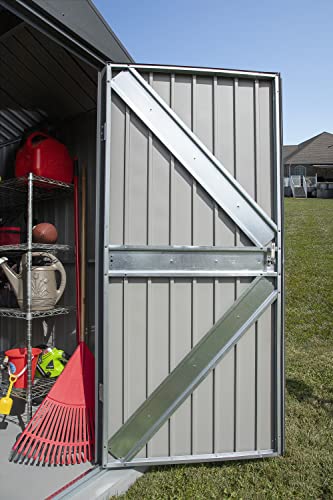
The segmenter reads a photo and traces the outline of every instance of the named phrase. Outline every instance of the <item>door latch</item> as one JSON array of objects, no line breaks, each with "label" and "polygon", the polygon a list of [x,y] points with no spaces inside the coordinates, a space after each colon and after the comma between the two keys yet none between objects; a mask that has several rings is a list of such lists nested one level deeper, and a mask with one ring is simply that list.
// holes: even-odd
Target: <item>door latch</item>
[{"label": "door latch", "polygon": [[269,267],[273,266],[276,262],[276,246],[274,242],[273,241],[271,245],[267,250],[267,267]]},{"label": "door latch", "polygon": [[106,123],[105,123],[101,125],[101,140],[104,141],[106,140]]},{"label": "door latch", "polygon": [[100,383],[98,385],[98,398],[100,402],[103,402],[103,385],[104,384]]}]

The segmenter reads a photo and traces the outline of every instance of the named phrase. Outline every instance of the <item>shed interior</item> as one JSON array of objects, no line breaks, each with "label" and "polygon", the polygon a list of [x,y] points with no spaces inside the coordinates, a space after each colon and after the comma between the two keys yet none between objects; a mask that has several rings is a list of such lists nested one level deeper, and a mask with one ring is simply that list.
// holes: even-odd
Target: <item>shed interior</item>
[{"label": "shed interior", "polygon": [[[80,164],[86,164],[88,179],[88,227],[91,232],[88,236],[87,257],[89,274],[87,290],[89,294],[88,301],[88,317],[89,331],[93,329],[94,274],[95,182],[96,144],[96,126],[97,70],[40,32],[23,22],[19,21],[14,27],[5,33],[0,27],[0,116],[0,173],[2,181],[15,176],[15,156],[27,136],[34,131],[45,131],[66,145],[73,159],[77,155]],[[73,250],[74,240],[73,213],[73,196],[65,200],[54,200],[37,204],[34,208],[34,222],[48,221],[55,224],[58,231],[58,242],[68,244]],[[55,332],[58,344],[71,354],[75,346],[75,315],[71,314],[67,317],[55,319]],[[10,345],[24,341],[24,330],[19,322],[5,320],[6,325],[1,325],[1,332],[7,331],[1,335],[1,349],[7,349]],[[75,302],[74,274],[74,255],[72,251],[58,257],[65,263],[68,275],[65,294],[62,302],[73,306]],[[36,343],[45,340],[45,332],[37,327],[34,332]],[[93,347],[93,336],[88,334],[88,341]],[[7,13],[10,19],[15,16]]]},{"label": "shed interior", "polygon": [[[29,134],[35,131],[45,131],[66,145],[72,158],[77,157],[80,165],[86,164],[87,175],[87,308],[86,341],[94,353],[94,322],[95,216],[96,128],[96,108],[98,68],[74,54],[40,31],[0,7],[0,173],[1,183],[15,176],[15,155]],[[58,347],[71,355],[76,347],[75,292],[75,271],[73,194],[64,198],[38,202],[34,205],[33,223],[52,222],[58,230],[58,243],[70,245],[70,251],[55,253],[66,269],[67,281],[65,292],[58,304],[71,307],[69,314],[33,320],[32,335],[33,345],[46,344]],[[0,321],[0,351],[26,345],[26,321],[1,316]],[[8,206],[2,206],[0,217],[6,213],[25,213],[27,206],[17,205],[14,195]],[[6,419],[22,426],[25,410],[23,406],[14,404],[12,414]],[[64,479],[59,479],[54,486],[61,485]],[[4,428],[1,433],[7,433]]]}]

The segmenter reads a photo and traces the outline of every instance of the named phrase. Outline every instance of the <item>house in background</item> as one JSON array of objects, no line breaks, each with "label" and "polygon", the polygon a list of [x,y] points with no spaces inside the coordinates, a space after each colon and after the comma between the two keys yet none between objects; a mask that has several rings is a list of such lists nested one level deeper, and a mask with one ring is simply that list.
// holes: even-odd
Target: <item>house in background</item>
[{"label": "house in background", "polygon": [[285,196],[301,197],[305,198],[309,196],[314,197],[329,198],[333,198],[333,134],[326,132],[321,133],[297,145],[289,145],[283,146],[284,187]]}]

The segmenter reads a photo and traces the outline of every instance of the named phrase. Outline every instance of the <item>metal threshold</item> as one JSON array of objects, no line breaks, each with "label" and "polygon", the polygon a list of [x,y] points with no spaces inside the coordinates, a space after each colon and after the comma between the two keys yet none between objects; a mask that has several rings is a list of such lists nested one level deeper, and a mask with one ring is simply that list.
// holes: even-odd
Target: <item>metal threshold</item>
[{"label": "metal threshold", "polygon": [[82,474],[72,481],[45,499],[46,500],[59,500],[67,498],[80,500],[85,499],[104,499],[114,495],[118,495],[126,492],[131,485],[143,474],[146,468],[132,468],[112,470],[97,466],[92,469]]}]

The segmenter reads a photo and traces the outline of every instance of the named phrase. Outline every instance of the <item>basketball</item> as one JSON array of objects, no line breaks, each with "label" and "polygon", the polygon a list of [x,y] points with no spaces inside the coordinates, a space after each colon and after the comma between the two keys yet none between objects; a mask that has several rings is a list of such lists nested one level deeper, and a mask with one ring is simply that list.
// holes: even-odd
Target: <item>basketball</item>
[{"label": "basketball", "polygon": [[33,227],[32,235],[33,243],[53,244],[56,243],[58,236],[57,230],[55,226],[53,224],[49,223],[40,223]]}]

